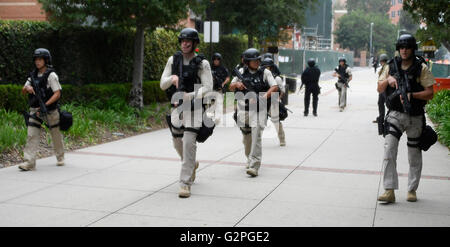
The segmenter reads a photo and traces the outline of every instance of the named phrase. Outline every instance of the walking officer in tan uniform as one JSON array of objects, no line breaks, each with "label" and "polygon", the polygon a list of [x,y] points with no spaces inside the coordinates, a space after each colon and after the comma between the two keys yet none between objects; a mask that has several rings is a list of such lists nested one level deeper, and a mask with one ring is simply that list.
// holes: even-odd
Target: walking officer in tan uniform
[{"label": "walking officer in tan uniform", "polygon": [[[278,91],[278,86],[272,74],[269,70],[260,67],[261,61],[261,57],[259,51],[254,48],[250,48],[243,53],[244,65],[238,72],[242,75],[242,80],[237,76],[233,79],[230,85],[230,91],[238,91],[235,96],[238,101],[238,110],[235,114],[235,119],[239,126],[243,135],[243,141],[245,149],[245,154],[247,158],[247,166],[246,173],[253,177],[258,176],[258,172],[261,165],[262,151],[262,133],[267,122],[267,112],[269,108],[267,104],[270,103],[271,94]],[[241,93],[242,99],[239,99],[239,93]]]},{"label": "walking officer in tan uniform", "polygon": [[192,102],[197,102],[202,101],[204,96],[213,89],[213,81],[210,64],[203,55],[196,55],[195,50],[200,41],[198,33],[195,29],[189,28],[185,28],[180,33],[178,38],[181,48],[182,49],[169,58],[160,80],[160,87],[167,92],[172,104],[171,112],[168,121],[173,138],[173,144],[182,161],[182,165],[179,184],[180,184],[179,197],[185,198],[191,196],[191,186],[195,179],[195,174],[199,164],[196,157],[198,134],[202,124],[203,108],[201,102],[199,107],[194,106],[190,108]]},{"label": "walking officer in tan uniform", "polygon": [[[428,100],[433,99],[433,89],[434,79],[423,59],[415,56],[415,50],[417,50],[416,38],[409,34],[404,34],[399,37],[396,45],[396,49],[400,56],[389,61],[387,71],[382,74],[378,82],[378,93],[386,92],[386,104],[389,110],[385,120],[385,136],[383,166],[384,171],[383,184],[385,191],[377,200],[389,203],[395,202],[395,197],[394,190],[398,190],[397,157],[399,140],[405,131],[407,136],[409,168],[407,201],[414,202],[417,200],[416,192],[418,188],[421,175],[422,167],[422,136],[425,131],[425,121],[424,108]],[[406,89],[402,91],[399,89]]]},{"label": "walking officer in tan uniform", "polygon": [[[62,88],[59,82],[58,76],[52,66],[51,54],[47,49],[39,48],[34,51],[33,57],[35,68],[30,74],[22,90],[22,94],[28,94],[29,100],[30,112],[25,115],[26,122],[28,127],[27,134],[27,142],[24,151],[24,156],[25,162],[19,165],[19,169],[26,171],[35,170],[36,166],[36,157],[40,140],[40,136],[43,124],[48,127],[51,135],[53,145],[57,160],[57,166],[64,166],[64,154],[63,139],[59,127],[60,117],[58,107],[58,101],[61,96],[61,92]],[[43,105],[40,104],[38,96],[40,96],[40,100]]]}]

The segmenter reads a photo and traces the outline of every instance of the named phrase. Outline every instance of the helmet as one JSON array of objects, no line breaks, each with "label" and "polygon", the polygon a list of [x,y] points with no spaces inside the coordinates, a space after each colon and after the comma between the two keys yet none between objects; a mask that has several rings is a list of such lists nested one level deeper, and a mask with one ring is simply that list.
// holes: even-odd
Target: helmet
[{"label": "helmet", "polygon": [[265,58],[269,58],[273,59],[273,55],[270,53],[265,53],[262,58],[264,61]]},{"label": "helmet", "polygon": [[412,48],[413,50],[417,50],[418,48],[416,41],[416,39],[410,34],[402,34],[398,39],[396,45],[396,50],[398,50],[399,51],[401,47]]},{"label": "helmet", "polygon": [[184,28],[180,33],[178,37],[178,40],[180,44],[182,39],[187,39],[192,40],[195,42],[200,43],[199,35],[198,34],[197,30],[196,30],[192,28]]},{"label": "helmet", "polygon": [[222,55],[219,53],[214,53],[212,57],[212,60],[217,60],[215,59],[222,60]]},{"label": "helmet", "polygon": [[46,65],[52,65],[52,60],[51,56],[50,51],[44,48],[39,48],[35,50],[33,54],[33,60],[38,57],[43,58],[45,59]]},{"label": "helmet", "polygon": [[263,66],[274,66],[274,62],[272,58],[267,57],[265,58],[264,58],[261,64]]},{"label": "helmet", "polygon": [[346,63],[346,61],[345,57],[340,57],[339,60],[339,62],[344,61],[342,62]]},{"label": "helmet", "polygon": [[261,58],[260,54],[258,50],[254,48],[248,48],[243,54],[244,62],[248,62],[252,60],[261,60]]},{"label": "helmet", "polygon": [[380,61],[385,61],[386,63],[389,59],[389,57],[385,54],[381,54],[379,58]]},{"label": "helmet", "polygon": [[315,65],[315,59],[313,58],[308,59],[308,62],[307,62],[310,67],[314,67]]}]

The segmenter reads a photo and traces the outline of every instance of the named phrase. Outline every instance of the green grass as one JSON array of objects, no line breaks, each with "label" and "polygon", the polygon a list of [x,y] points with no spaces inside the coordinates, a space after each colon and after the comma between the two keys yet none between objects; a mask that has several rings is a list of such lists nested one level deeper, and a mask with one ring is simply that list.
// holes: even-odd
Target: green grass
[{"label": "green grass", "polygon": [[427,113],[430,118],[436,125],[436,131],[438,135],[440,142],[450,148],[450,90],[441,90],[435,94],[433,99],[427,104]]},{"label": "green grass", "polygon": [[[69,131],[63,132],[65,147],[90,145],[100,143],[106,133],[118,132],[131,134],[144,132],[150,128],[155,128],[163,123],[165,113],[169,110],[169,103],[155,103],[145,106],[141,111],[131,107],[123,100],[113,97],[106,102],[95,101],[85,104],[74,103],[62,105],[60,110],[65,110],[71,112],[74,117],[73,124]],[[0,152],[6,152],[12,149],[22,149],[26,143],[27,131],[23,116],[19,113],[12,111],[7,111],[1,108],[0,113]],[[46,142],[50,142],[49,135]]]}]

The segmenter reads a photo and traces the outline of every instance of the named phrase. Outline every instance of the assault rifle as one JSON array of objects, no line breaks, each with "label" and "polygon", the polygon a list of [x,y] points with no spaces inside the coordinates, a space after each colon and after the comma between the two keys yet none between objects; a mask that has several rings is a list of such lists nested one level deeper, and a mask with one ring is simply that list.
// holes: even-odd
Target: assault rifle
[{"label": "assault rifle", "polygon": [[44,101],[43,100],[45,97],[45,89],[40,87],[39,87],[38,83],[34,80],[33,73],[31,73],[30,76],[31,84],[34,90],[36,99],[38,100],[39,106],[40,107],[39,112],[39,118],[40,118],[46,122],[48,125],[47,117],[48,111]]},{"label": "assault rifle", "polygon": [[348,81],[349,77],[346,77],[344,73],[341,73],[336,67],[335,69],[336,73],[340,76],[338,77],[343,80],[345,85],[346,85],[347,88],[350,88],[349,85]]},{"label": "assault rifle", "polygon": [[[234,67],[233,71],[240,81],[244,84],[247,89],[242,90],[238,90],[240,91],[244,93],[244,94],[250,91],[252,91],[253,87],[250,81],[245,79],[236,67],[235,69]],[[285,107],[285,105],[281,102],[279,102],[279,112],[286,112],[286,118],[287,116],[287,111],[293,113],[292,111]],[[269,110],[270,107],[270,102],[268,99],[264,99],[262,100],[267,100],[267,104]],[[258,97],[258,101],[261,98],[263,97]]]},{"label": "assault rifle", "polygon": [[412,108],[410,100],[408,97],[408,93],[411,92],[411,87],[406,73],[400,73],[395,57],[393,62],[396,70],[396,72],[394,76],[397,80],[398,89],[396,89],[389,97],[388,95],[388,100],[391,101],[396,97],[401,96],[401,97],[403,101],[402,103],[404,112],[409,114],[411,112],[411,108]]}]

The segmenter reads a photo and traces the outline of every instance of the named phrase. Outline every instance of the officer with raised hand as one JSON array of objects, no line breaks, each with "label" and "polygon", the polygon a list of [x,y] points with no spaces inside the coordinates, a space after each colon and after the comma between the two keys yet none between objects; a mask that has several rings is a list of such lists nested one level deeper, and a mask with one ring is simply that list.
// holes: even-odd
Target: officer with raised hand
[{"label": "officer with raised hand", "polygon": [[338,81],[335,85],[338,91],[339,97],[338,106],[339,104],[340,112],[341,112],[345,109],[347,101],[347,88],[349,87],[348,83],[352,80],[352,75],[350,67],[346,64],[346,60],[344,57],[340,57],[342,58],[339,58],[339,66],[335,68],[335,72],[333,74],[334,77],[338,77]]},{"label": "officer with raised hand", "polygon": [[235,114],[237,123],[241,130],[243,135],[243,141],[245,149],[245,154],[247,158],[247,166],[246,173],[253,177],[258,176],[258,172],[261,165],[262,151],[262,133],[267,121],[267,110],[268,112],[267,102],[270,102],[271,93],[278,91],[278,86],[272,74],[269,70],[260,67],[261,61],[261,57],[259,51],[254,48],[250,48],[243,53],[244,67],[237,71],[242,75],[242,79],[237,76],[231,81],[230,88],[231,91],[237,91],[236,98],[238,101],[238,110]]},{"label": "officer with raised hand", "polygon": [[415,51],[417,48],[416,40],[411,34],[403,34],[397,39],[396,48],[400,55],[388,62],[387,72],[383,72],[380,77],[378,83],[378,93],[386,93],[386,104],[389,110],[385,120],[385,136],[383,166],[384,171],[383,184],[385,191],[378,199],[378,201],[389,203],[395,202],[395,195],[394,190],[398,189],[397,156],[399,140],[404,132],[406,132],[407,138],[409,167],[407,201],[414,202],[417,200],[416,191],[418,188],[421,175],[422,166],[421,137],[424,131],[425,119],[424,108],[428,100],[433,99],[433,89],[434,79],[423,59],[415,56]]},{"label": "officer with raised hand", "polygon": [[[272,58],[266,56],[263,60],[261,64],[261,66],[271,71],[274,78],[277,83],[279,90],[280,94],[279,95],[279,99],[281,99],[285,93],[285,86],[281,77],[279,71]],[[279,143],[280,141],[280,146],[286,146],[285,134],[283,126],[281,121],[280,120],[279,114],[276,114],[277,112],[280,113],[275,109],[276,105],[271,105],[271,107],[268,113],[269,113],[270,118],[274,125],[276,129],[278,135]]]},{"label": "officer with raised hand", "polygon": [[182,161],[182,165],[179,184],[180,184],[179,197],[185,198],[191,196],[191,186],[195,180],[196,170],[200,164],[196,161],[197,141],[199,130],[202,125],[203,105],[199,109],[190,107],[193,101],[201,101],[206,94],[212,91],[213,85],[212,75],[210,65],[204,56],[195,54],[195,49],[200,41],[198,33],[195,29],[189,28],[185,28],[180,33],[178,37],[181,50],[177,52],[169,58],[160,80],[160,88],[167,91],[172,102],[171,114],[168,119],[168,121],[173,138],[173,144]]},{"label": "officer with raised hand", "polygon": [[319,80],[321,72],[319,68],[316,65],[314,57],[308,60],[308,66],[302,74],[301,78],[302,82],[305,86],[304,109],[304,117],[308,116],[309,112],[310,99],[311,93],[313,96],[313,115],[317,117],[318,101],[318,96],[320,93]]},{"label": "officer with raised hand", "polygon": [[55,71],[52,65],[52,60],[50,52],[44,48],[39,48],[34,51],[33,57],[35,68],[31,73],[22,90],[22,94],[29,94],[29,99],[30,113],[26,113],[25,117],[28,127],[27,142],[24,151],[25,162],[19,165],[19,169],[26,171],[35,170],[36,166],[36,156],[40,140],[40,135],[43,123],[49,128],[57,160],[57,166],[64,166],[64,152],[63,139],[59,127],[60,116],[58,108],[58,101],[61,96],[61,92],[62,88],[59,82],[58,76]]}]

